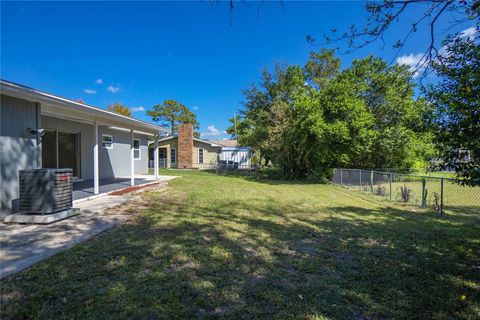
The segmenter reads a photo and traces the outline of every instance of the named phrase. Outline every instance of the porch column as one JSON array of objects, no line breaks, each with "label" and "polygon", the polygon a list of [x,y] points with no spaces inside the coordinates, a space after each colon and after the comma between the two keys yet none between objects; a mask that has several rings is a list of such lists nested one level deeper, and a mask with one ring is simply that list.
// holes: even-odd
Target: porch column
[{"label": "porch column", "polygon": [[158,134],[157,132],[154,136],[154,172],[155,180],[158,180],[159,162],[158,143]]},{"label": "porch column", "polygon": [[134,165],[134,131],[132,130],[130,130],[131,136],[131,153],[130,157],[131,171],[131,186],[133,186],[135,185],[134,174],[135,176]]},{"label": "porch column", "polygon": [[98,154],[98,125],[96,121],[95,122],[93,126],[93,137],[94,141],[93,148],[93,158],[94,188],[94,194],[99,194],[99,175]]}]

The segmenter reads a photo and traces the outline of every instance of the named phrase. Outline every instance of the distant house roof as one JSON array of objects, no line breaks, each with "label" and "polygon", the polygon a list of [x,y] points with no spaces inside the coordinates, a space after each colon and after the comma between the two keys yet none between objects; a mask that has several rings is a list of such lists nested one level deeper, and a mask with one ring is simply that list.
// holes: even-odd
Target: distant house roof
[{"label": "distant house roof", "polygon": [[[205,140],[199,139],[194,137],[193,140],[199,142],[205,143],[210,145],[213,147],[221,147],[221,145],[215,143],[211,140]],[[173,135],[157,140],[160,142],[165,141],[169,141],[167,140],[178,138],[178,136],[177,135]],[[152,141],[151,143],[153,143]]]},{"label": "distant house roof", "polygon": [[223,147],[237,147],[238,145],[237,140],[235,139],[231,140],[208,140],[211,142],[219,145]]}]

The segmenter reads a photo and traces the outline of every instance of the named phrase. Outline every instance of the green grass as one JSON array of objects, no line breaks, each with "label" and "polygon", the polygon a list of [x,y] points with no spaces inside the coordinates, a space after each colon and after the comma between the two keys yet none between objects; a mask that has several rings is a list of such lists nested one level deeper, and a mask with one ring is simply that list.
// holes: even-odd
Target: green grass
[{"label": "green grass", "polygon": [[195,171],[169,171],[164,173],[183,176],[171,182],[167,191],[143,194],[149,209],[132,208],[133,221],[44,261],[27,270],[1,282],[1,319],[41,318],[110,318],[150,319],[195,318],[360,319],[478,319],[480,315],[480,214],[456,212],[441,217],[429,211],[388,205],[372,196],[327,185],[321,185],[253,180],[248,178],[223,176]]}]

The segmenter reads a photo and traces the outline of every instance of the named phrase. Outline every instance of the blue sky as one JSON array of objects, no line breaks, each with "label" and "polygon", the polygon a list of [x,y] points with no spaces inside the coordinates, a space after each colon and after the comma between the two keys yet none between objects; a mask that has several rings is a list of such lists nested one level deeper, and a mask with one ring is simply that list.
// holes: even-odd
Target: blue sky
[{"label": "blue sky", "polygon": [[[308,33],[320,39],[322,32],[335,28],[342,30],[353,24],[362,24],[367,17],[362,2],[284,2],[284,9],[278,2],[264,3],[259,11],[257,2],[236,3],[230,24],[228,2],[212,3],[206,1],[188,2],[1,2],[1,78],[72,99],[83,99],[86,103],[103,108],[116,101],[133,108],[135,118],[150,121],[143,111],[168,99],[178,100],[198,113],[203,138],[224,138],[223,132],[229,125],[228,119],[242,106],[242,89],[257,81],[263,68],[272,67],[275,62],[303,65],[310,51],[320,49],[307,43],[305,37]],[[404,19],[387,33],[385,49],[379,42],[348,55],[340,55],[343,67],[348,66],[354,58],[361,58],[373,53],[391,62],[395,53],[389,44],[403,34],[419,11],[411,10],[406,12]],[[402,51],[402,61],[410,62],[426,48],[428,39],[426,30],[421,29]],[[438,23],[439,38],[445,33],[450,21],[447,16]],[[463,24],[447,32],[463,31],[473,25]]]}]

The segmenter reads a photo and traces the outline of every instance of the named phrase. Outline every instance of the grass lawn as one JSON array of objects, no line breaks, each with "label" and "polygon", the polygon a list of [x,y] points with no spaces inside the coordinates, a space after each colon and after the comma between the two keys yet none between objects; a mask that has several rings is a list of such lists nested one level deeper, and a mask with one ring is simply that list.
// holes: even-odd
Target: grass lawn
[{"label": "grass lawn", "polygon": [[204,172],[168,171],[181,177],[171,182],[165,192],[151,192],[143,195],[144,208],[135,204],[129,209],[134,217],[131,222],[57,255],[1,282],[1,319],[44,318],[128,318],[132,319],[181,318],[225,318],[388,319],[480,319],[480,214],[456,212],[442,217],[427,211],[398,206],[391,207],[371,196],[326,185],[255,181],[247,178],[222,176]]}]

